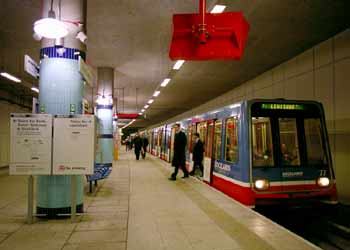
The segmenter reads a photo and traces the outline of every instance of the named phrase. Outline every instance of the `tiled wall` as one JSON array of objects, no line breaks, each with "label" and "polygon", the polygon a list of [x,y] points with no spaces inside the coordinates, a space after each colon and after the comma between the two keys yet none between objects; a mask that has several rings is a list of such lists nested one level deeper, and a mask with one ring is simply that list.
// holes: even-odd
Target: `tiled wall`
[{"label": "tiled wall", "polygon": [[5,102],[0,101],[0,167],[6,166],[9,164],[9,160],[10,156],[9,157],[10,129],[9,125],[10,121],[10,113],[12,113],[31,112],[16,105],[12,105]]},{"label": "tiled wall", "polygon": [[333,161],[335,167],[339,196],[343,202],[350,203],[350,30],[348,29],[325,41],[299,55],[228,92],[194,109],[173,118],[168,121],[173,122],[207,111],[244,99],[259,98],[277,98],[311,100],[316,100],[323,103],[325,110],[332,151]]}]

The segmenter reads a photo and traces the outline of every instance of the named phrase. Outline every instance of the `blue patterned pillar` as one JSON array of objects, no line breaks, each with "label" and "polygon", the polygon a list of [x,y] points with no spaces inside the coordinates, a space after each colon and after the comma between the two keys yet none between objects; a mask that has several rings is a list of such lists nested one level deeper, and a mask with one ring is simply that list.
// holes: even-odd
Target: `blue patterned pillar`
[{"label": "blue patterned pillar", "polygon": [[[85,60],[85,47],[80,41],[75,38],[77,32],[73,32],[64,38],[64,45],[59,47],[55,45],[54,39],[43,39],[41,44],[40,57],[41,57],[39,86],[40,90],[39,97],[39,112],[51,114],[60,114],[65,115],[82,113],[83,86],[83,80],[78,70],[78,59],[80,55]],[[71,176],[39,176],[37,179],[37,214],[45,214],[51,217],[60,214],[69,214],[71,202]],[[73,20],[76,22],[83,22],[84,12],[83,10],[84,0],[74,0],[72,1],[62,1],[61,12],[62,20]],[[75,176],[77,179],[77,212],[83,212],[83,183],[82,176]],[[47,16],[51,1],[43,0],[43,17]],[[53,10],[58,14],[58,1],[54,1]]]},{"label": "blue patterned pillar", "polygon": [[114,151],[113,128],[113,100],[114,78],[114,69],[109,67],[99,67],[97,71],[98,91],[99,96],[97,102],[96,110],[96,114],[98,119],[98,149],[96,157],[96,162],[111,167],[113,162]]}]

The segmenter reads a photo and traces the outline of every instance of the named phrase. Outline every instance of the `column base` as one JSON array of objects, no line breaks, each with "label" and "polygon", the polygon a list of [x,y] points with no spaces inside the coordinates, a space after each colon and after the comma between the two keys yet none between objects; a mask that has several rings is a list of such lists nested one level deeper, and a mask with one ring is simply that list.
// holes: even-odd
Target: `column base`
[{"label": "column base", "polygon": [[[69,206],[70,207],[54,208],[50,208],[36,207],[37,214],[41,216],[40,217],[44,216],[49,219],[54,218],[65,216],[70,216],[71,212],[71,207]],[[80,204],[76,206],[76,212],[79,213],[83,213],[83,204]]]}]

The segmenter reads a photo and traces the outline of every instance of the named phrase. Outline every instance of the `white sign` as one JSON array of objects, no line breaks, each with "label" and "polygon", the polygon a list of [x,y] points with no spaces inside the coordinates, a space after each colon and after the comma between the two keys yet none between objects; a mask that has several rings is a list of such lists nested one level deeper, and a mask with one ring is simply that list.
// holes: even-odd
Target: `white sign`
[{"label": "white sign", "polygon": [[10,125],[10,135],[11,139],[10,144],[10,175],[51,175],[51,156],[52,134],[52,116],[45,114],[11,114]]},{"label": "white sign", "polygon": [[54,118],[54,127],[53,150],[53,175],[84,175],[93,174],[94,165],[95,147],[95,119],[94,115],[77,115],[71,117],[63,116]]},{"label": "white sign", "polygon": [[31,58],[27,55],[25,55],[24,58],[24,68],[25,72],[29,73],[31,75],[36,78],[38,78],[39,74],[39,67],[37,63]]},{"label": "white sign", "polygon": [[79,67],[79,71],[80,73],[87,83],[88,84],[92,87],[93,85],[93,81],[94,77],[93,70],[89,65],[85,63],[83,59],[79,56],[79,61],[78,59]]}]

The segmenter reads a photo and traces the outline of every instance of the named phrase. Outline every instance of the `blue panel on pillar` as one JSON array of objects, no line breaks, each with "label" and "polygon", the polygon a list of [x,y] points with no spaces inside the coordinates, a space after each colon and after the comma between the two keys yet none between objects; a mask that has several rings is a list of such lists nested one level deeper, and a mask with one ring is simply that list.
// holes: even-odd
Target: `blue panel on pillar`
[{"label": "blue panel on pillar", "polygon": [[60,47],[45,47],[47,48],[42,48],[40,51],[40,59],[49,58],[62,58],[69,59],[78,60],[79,56],[81,56],[85,61],[86,56],[85,52],[81,51],[77,49],[72,48],[68,48],[64,47],[64,52],[62,53],[59,52]]}]

